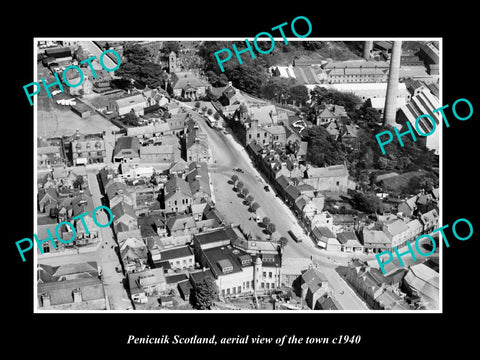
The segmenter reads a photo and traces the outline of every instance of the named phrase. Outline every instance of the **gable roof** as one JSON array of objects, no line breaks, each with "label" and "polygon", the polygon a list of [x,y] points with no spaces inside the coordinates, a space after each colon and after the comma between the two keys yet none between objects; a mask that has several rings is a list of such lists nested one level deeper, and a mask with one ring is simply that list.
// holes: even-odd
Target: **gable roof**
[{"label": "gable roof", "polygon": [[105,294],[102,282],[98,277],[94,278],[83,278],[70,280],[50,282],[48,283],[39,283],[37,289],[37,294],[40,304],[41,300],[42,294],[48,294],[50,298],[50,303],[52,306],[68,304],[74,304],[73,291],[79,288],[83,302],[95,300],[105,299]]},{"label": "gable roof", "polygon": [[166,285],[166,279],[164,273],[163,268],[154,268],[156,269],[151,269],[140,272],[132,273],[128,273],[127,278],[128,276],[129,287],[132,294],[136,294],[142,292],[142,288],[147,286],[165,283]]},{"label": "gable roof", "polygon": [[363,234],[364,244],[365,246],[369,246],[370,244],[377,245],[383,245],[388,247],[391,246],[391,242],[383,230],[370,230],[366,228],[363,229]]},{"label": "gable roof", "polygon": [[195,221],[192,215],[186,214],[184,215],[179,215],[171,217],[166,221],[166,225],[170,232],[175,231],[186,229],[190,229],[195,227]]},{"label": "gable roof", "polygon": [[307,174],[309,178],[328,177],[343,177],[348,176],[348,171],[345,165],[343,164],[341,165],[337,165],[325,167],[321,167],[321,168],[310,166],[306,171]]},{"label": "gable roof", "polygon": [[301,193],[296,186],[291,184],[292,185],[287,186],[285,190],[285,191],[291,198],[295,200],[296,199],[301,195]]},{"label": "gable roof", "polygon": [[331,242],[330,239],[335,239],[335,241],[331,243],[338,243],[338,240],[337,242],[336,237],[329,228],[325,227],[317,227],[317,226],[313,229],[313,233],[316,235],[317,239],[320,239],[323,235],[323,237],[327,237],[329,239],[329,243]]},{"label": "gable roof", "polygon": [[405,232],[409,230],[409,228],[403,220],[397,219],[393,219],[384,223],[385,231],[389,234],[393,236],[398,235]]},{"label": "gable roof", "polygon": [[120,218],[125,214],[130,216],[135,219],[137,218],[135,211],[133,207],[127,203],[121,201],[111,209],[114,216],[115,221],[116,220]]},{"label": "gable roof", "polygon": [[345,231],[347,232],[342,232],[337,234],[337,238],[340,243],[346,246],[353,246],[358,247],[362,246],[357,237],[355,233],[351,231]]},{"label": "gable roof", "polygon": [[138,138],[134,136],[124,136],[117,139],[113,153],[114,156],[119,155],[117,154],[125,150],[128,151],[128,150],[132,151],[135,155],[139,156],[140,148],[140,143]]}]

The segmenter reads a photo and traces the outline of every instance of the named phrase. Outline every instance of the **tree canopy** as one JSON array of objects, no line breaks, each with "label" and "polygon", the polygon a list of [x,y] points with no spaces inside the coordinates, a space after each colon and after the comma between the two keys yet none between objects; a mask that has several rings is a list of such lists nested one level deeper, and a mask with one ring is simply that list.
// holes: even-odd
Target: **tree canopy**
[{"label": "tree canopy", "polygon": [[308,140],[307,157],[308,161],[317,166],[325,166],[336,165],[343,162],[345,159],[345,155],[341,148],[340,143],[334,141],[326,129],[321,126],[315,126],[307,130],[307,142]]},{"label": "tree canopy", "polygon": [[148,49],[144,48],[137,44],[131,45],[126,44],[124,52],[124,56],[127,61],[121,63],[120,68],[116,71],[116,75],[128,79],[133,79],[142,85],[152,88],[156,88],[163,84],[164,80],[167,78],[167,74],[162,70],[161,66],[148,60],[150,53]]},{"label": "tree canopy", "polygon": [[310,92],[312,103],[319,105],[324,104],[334,104],[339,105],[344,107],[347,112],[351,112],[358,108],[362,104],[362,100],[355,95],[350,93],[345,93],[338,91],[334,89],[329,89],[322,87],[317,86]]},{"label": "tree canopy", "polygon": [[375,213],[382,207],[380,199],[374,195],[364,194],[360,192],[354,191],[352,197],[351,201],[353,206],[360,211],[367,213]]}]

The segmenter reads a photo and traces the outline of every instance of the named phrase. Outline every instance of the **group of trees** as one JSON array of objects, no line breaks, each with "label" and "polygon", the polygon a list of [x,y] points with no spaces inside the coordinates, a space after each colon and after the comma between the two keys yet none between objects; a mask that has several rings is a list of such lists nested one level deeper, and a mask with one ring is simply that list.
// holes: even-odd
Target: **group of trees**
[{"label": "group of trees", "polygon": [[351,201],[353,206],[358,210],[367,213],[375,213],[382,208],[382,203],[379,198],[375,195],[371,194],[365,194],[361,192],[355,191],[352,195]]},{"label": "group of trees", "polygon": [[214,303],[218,298],[219,291],[217,286],[214,280],[210,277],[206,277],[196,285],[195,289],[191,291],[190,299],[191,303],[195,309],[202,310],[210,310]]},{"label": "group of trees", "polygon": [[289,78],[271,77],[267,82],[263,88],[262,93],[263,97],[269,100],[274,100],[280,103],[284,102],[297,104],[301,106],[305,105],[309,98],[308,91],[307,87],[298,83],[295,79]]},{"label": "group of trees", "polygon": [[362,100],[354,94],[341,92],[334,89],[329,89],[322,87],[316,86],[310,93],[312,104],[316,105],[327,104],[334,104],[339,105],[344,107],[347,113],[353,112],[362,105]]},{"label": "group of trees", "polygon": [[165,84],[165,82],[168,77],[167,75],[160,65],[149,61],[149,50],[137,44],[131,45],[127,44],[125,45],[124,56],[126,61],[122,62],[119,68],[116,72],[116,75],[128,80],[132,79],[143,86],[148,86],[151,88],[155,88]]},{"label": "group of trees", "polygon": [[[260,54],[255,51],[256,58],[253,60],[248,52],[241,55],[242,60],[242,64],[239,64],[230,42],[206,42],[199,48],[199,55],[205,60],[204,71],[210,83],[215,87],[219,87],[226,86],[230,80],[233,86],[253,95],[280,102],[296,103],[300,105],[304,105],[308,99],[308,90],[305,86],[300,84],[294,79],[287,79],[276,77],[268,78],[268,68],[274,64],[267,60],[282,50],[277,48],[270,54]],[[231,50],[233,55],[229,61],[222,63],[225,71],[222,72],[214,55],[215,52],[225,48]],[[234,42],[240,51],[246,46],[241,42]],[[220,52],[219,56],[222,59],[228,54]],[[259,42],[259,43],[260,48],[270,44]]]},{"label": "group of trees", "polygon": [[307,158],[309,162],[320,167],[334,165],[341,163],[346,159],[341,143],[334,141],[333,139],[324,127],[320,126],[317,126],[308,128],[306,138],[308,143],[307,152]]},{"label": "group of trees", "polygon": [[272,223],[269,217],[264,217],[262,220],[263,225],[264,225],[266,230],[271,234],[272,234],[276,231],[276,227],[274,223]]}]

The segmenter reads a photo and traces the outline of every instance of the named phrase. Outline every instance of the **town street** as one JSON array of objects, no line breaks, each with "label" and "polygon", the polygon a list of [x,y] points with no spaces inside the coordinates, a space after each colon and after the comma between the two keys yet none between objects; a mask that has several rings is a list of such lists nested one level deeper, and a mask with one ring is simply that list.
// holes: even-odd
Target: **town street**
[{"label": "town street", "polygon": [[[247,211],[247,207],[241,204],[242,199],[238,198],[236,192],[232,191],[232,185],[227,183],[235,173],[249,190],[251,194],[259,204],[262,210],[276,226],[276,237],[284,236],[288,238],[289,242],[284,250],[284,257],[294,257],[311,258],[318,266],[318,270],[325,275],[339,302],[345,310],[368,310],[367,306],[355,293],[335,269],[340,262],[333,262],[328,258],[334,258],[335,254],[330,254],[315,247],[313,241],[309,240],[299,243],[293,242],[287,233],[289,229],[303,231],[288,207],[277,197],[273,191],[264,191],[265,182],[260,174],[254,167],[243,146],[236,141],[231,134],[226,135],[219,131],[211,128],[207,125],[203,117],[194,111],[188,110],[207,136],[209,146],[213,155],[213,159],[209,165],[211,179],[218,209],[228,222],[240,224],[242,228],[261,236],[261,230],[255,222],[249,219],[252,214]],[[232,170],[235,166],[244,169],[244,173],[238,173]]]},{"label": "town street", "polygon": [[[118,273],[115,268],[121,269],[119,258],[115,251],[117,245],[114,239],[111,226],[103,228],[97,227],[100,234],[100,243],[96,250],[74,254],[54,256],[46,258],[42,258],[41,263],[54,266],[92,261],[96,261],[100,267],[102,272],[102,279],[108,299],[110,310],[125,310],[133,307],[123,284],[125,278],[122,273]],[[89,204],[88,209],[89,214],[92,215],[93,209],[101,205],[101,201],[102,195],[100,191],[96,175],[99,171],[95,166],[87,168],[87,172],[89,187],[92,197],[93,204]],[[97,221],[101,224],[108,224],[108,214],[103,210],[99,210],[96,214]]]}]

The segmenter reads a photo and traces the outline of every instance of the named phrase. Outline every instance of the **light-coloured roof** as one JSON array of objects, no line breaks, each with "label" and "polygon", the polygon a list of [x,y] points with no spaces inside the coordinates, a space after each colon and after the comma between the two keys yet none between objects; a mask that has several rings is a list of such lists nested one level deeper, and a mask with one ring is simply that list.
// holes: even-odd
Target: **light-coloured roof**
[{"label": "light-coloured roof", "polygon": [[135,136],[149,134],[157,133],[166,132],[170,131],[170,127],[168,123],[164,123],[156,122],[156,123],[138,127],[131,127],[127,128],[127,135],[130,136]]},{"label": "light-coloured roof", "polygon": [[378,230],[370,230],[366,228],[363,229],[364,244],[374,244],[391,245],[391,243],[384,231]]},{"label": "light-coloured roof", "polygon": [[345,165],[337,165],[333,166],[325,167],[320,168],[311,166],[307,169],[307,173],[309,178],[328,177],[335,177],[348,176],[348,171]]},{"label": "light-coloured roof", "polygon": [[410,271],[405,275],[404,281],[412,288],[421,294],[433,300],[434,304],[438,303],[439,293],[439,274],[429,267],[422,263],[423,264],[417,264],[410,267]]},{"label": "light-coloured roof", "polygon": [[385,229],[385,230],[393,236],[406,232],[410,229],[409,228],[403,220],[397,219],[393,219],[384,223]]},{"label": "light-coloured roof", "polygon": [[187,196],[191,197],[192,195],[191,190],[187,182],[183,179],[176,176],[174,176],[170,179],[169,179],[165,185],[165,200],[167,200],[174,194],[178,191]]},{"label": "light-coloured roof", "polygon": [[410,221],[406,224],[410,230],[419,229],[417,228],[422,228],[422,224],[421,223],[418,219],[415,219]]},{"label": "light-coloured roof", "polygon": [[186,86],[195,87],[204,87],[205,85],[202,80],[196,77],[194,73],[190,72],[176,72],[174,77],[175,81],[174,79],[173,89],[182,89],[186,87]]},{"label": "light-coloured roof", "polygon": [[274,121],[270,115],[275,116],[277,115],[277,111],[275,106],[273,105],[266,105],[260,107],[254,106],[248,107],[248,111],[252,118],[258,120],[259,125],[264,124],[272,124],[275,122]]},{"label": "light-coloured roof", "polygon": [[142,146],[140,149],[140,156],[150,154],[174,154],[173,145],[159,145],[161,146],[155,145],[152,145],[148,146]]},{"label": "light-coloured roof", "polygon": [[60,146],[45,146],[43,147],[38,147],[37,149],[37,153],[38,155],[45,154],[51,154],[60,153]]}]

